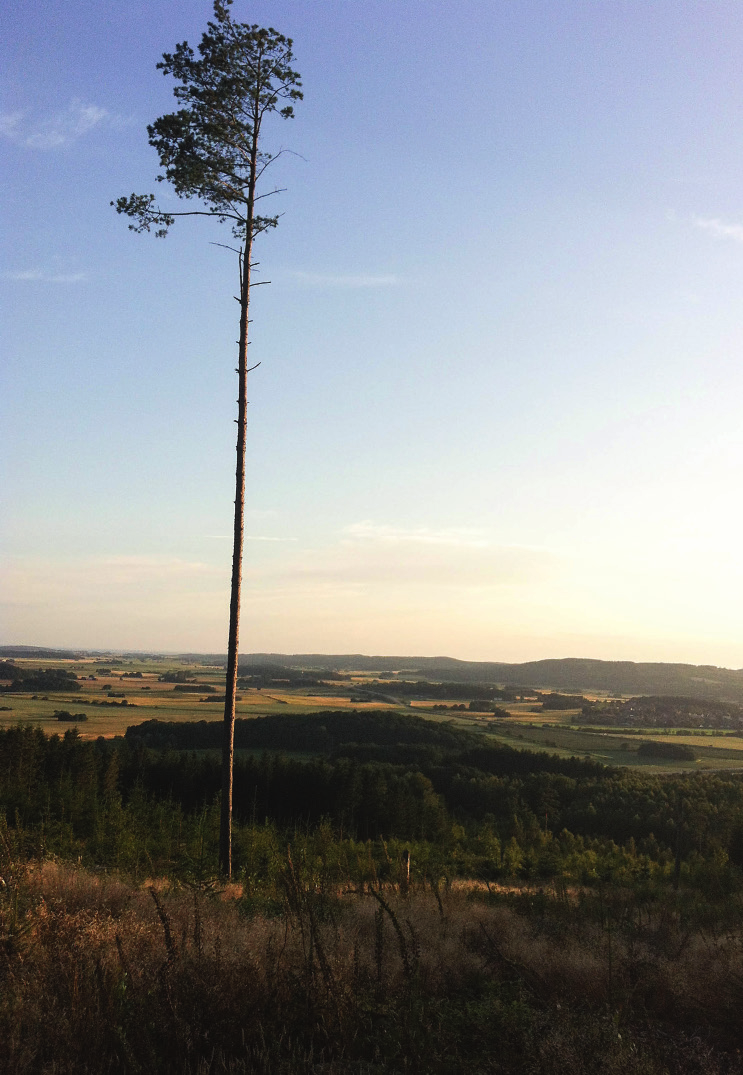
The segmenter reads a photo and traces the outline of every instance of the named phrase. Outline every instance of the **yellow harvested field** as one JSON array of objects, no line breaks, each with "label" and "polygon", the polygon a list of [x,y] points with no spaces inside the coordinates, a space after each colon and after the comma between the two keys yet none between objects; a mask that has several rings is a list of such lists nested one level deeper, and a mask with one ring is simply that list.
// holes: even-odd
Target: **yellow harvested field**
[{"label": "yellow harvested field", "polygon": [[[124,734],[128,726],[152,719],[189,722],[221,720],[223,713],[223,694],[196,690],[192,692],[176,691],[174,684],[159,682],[155,673],[138,678],[120,679],[119,675],[99,677],[95,680],[80,680],[81,690],[73,692],[52,692],[34,697],[28,694],[0,695],[0,727],[11,727],[19,722],[32,723],[50,734],[61,734],[75,725],[83,738],[112,737]],[[391,705],[379,702],[350,702],[349,696],[311,695],[288,691],[247,689],[239,691],[236,709],[239,717],[255,717],[271,713],[326,709],[396,709]],[[55,714],[58,710],[84,715],[85,721],[59,721]],[[224,689],[221,675],[213,677],[210,685],[218,692]]]},{"label": "yellow harvested field", "polygon": [[526,713],[517,710],[509,705],[504,706],[512,718],[517,720],[521,723],[529,725],[538,724],[563,725],[572,721],[578,710],[560,711],[545,711],[537,713]]},{"label": "yellow harvested field", "polygon": [[238,710],[244,707],[260,707],[264,709],[272,709],[276,704],[290,706],[294,708],[351,709],[362,710],[393,709],[400,708],[390,703],[371,701],[350,701],[348,695],[339,696],[327,695],[313,695],[267,688],[261,689],[252,688],[239,690],[241,700],[238,704]]},{"label": "yellow harvested field", "polygon": [[[718,735],[692,735],[674,734],[672,735],[654,735],[651,741],[660,741],[687,745],[700,750],[706,748],[721,748],[727,750],[743,751],[743,737]],[[637,741],[642,741],[638,736]]]}]

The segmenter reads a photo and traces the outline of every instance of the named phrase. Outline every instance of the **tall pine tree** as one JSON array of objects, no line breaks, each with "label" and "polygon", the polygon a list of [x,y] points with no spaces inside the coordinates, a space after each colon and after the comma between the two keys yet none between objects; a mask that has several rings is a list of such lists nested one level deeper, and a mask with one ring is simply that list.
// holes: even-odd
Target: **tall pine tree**
[{"label": "tall pine tree", "polygon": [[220,836],[220,865],[226,877],[232,874],[231,832],[235,702],[238,664],[240,608],[244,528],[249,309],[254,238],[277,225],[277,217],[259,215],[256,203],[275,191],[258,193],[261,179],[276,156],[263,149],[262,138],[264,120],[274,112],[285,119],[293,117],[293,104],[302,98],[300,75],[293,69],[292,40],[273,30],[234,21],[229,10],[233,0],[214,0],[214,21],[210,21],[196,52],[185,42],[177,45],[174,54],[164,54],[158,68],[176,80],[173,92],[180,106],[178,111],[160,117],[147,128],[150,142],[159,155],[162,172],[156,180],[169,183],[179,198],[195,201],[195,208],[178,212],[161,209],[154,194],[133,194],[111,203],[117,211],[133,219],[129,229],[164,237],[177,216],[206,216],[231,225],[237,243],[240,283],[240,326],[238,350],[238,401],[234,530],[224,724],[222,797]]}]

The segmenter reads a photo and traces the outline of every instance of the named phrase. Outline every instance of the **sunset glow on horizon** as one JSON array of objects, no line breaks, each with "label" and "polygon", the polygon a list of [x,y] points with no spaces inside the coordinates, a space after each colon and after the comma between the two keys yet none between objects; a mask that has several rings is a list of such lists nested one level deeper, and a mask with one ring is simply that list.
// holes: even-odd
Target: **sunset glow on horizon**
[{"label": "sunset glow on horizon", "polygon": [[[565,656],[743,667],[742,483],[743,459],[743,115],[739,103],[743,13],[738,5],[658,2],[493,5],[483,0],[350,4],[337,0],[235,0],[233,16],[292,35],[305,92],[292,123],[266,132],[267,148],[290,150],[275,165],[277,231],[259,240],[259,280],[252,311],[248,498],[241,648],[242,652],[402,654],[513,662]],[[7,239],[0,273],[5,309],[3,576],[0,585],[0,643],[73,648],[222,653],[226,648],[234,473],[236,273],[226,228],[179,220],[166,242],[131,234],[108,204],[119,195],[154,189],[157,163],[145,126],[173,107],[171,85],[154,66],[179,40],[197,44],[212,9],[202,0],[100,9],[52,0],[41,23],[30,7],[10,11],[2,48],[8,90],[0,127],[7,164],[4,185]]]}]

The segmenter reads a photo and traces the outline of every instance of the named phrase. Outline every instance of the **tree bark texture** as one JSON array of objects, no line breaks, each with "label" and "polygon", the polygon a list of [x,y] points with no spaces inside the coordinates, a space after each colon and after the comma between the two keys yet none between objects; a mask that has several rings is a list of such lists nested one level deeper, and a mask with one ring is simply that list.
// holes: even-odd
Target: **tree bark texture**
[{"label": "tree bark texture", "polygon": [[224,739],[222,765],[222,798],[220,824],[220,869],[228,879],[232,871],[231,823],[232,817],[235,703],[238,671],[240,607],[244,536],[245,466],[247,423],[247,366],[251,239],[250,235],[246,241],[242,267],[241,314],[238,365],[239,386],[237,427],[235,501],[232,570],[224,719]]},{"label": "tree bark texture", "polygon": [[257,163],[260,126],[259,99],[256,93],[247,206],[246,236],[242,255],[240,307],[240,327],[238,361],[238,379],[239,383],[236,454],[235,508],[234,517],[233,552],[224,717],[222,771],[222,797],[220,817],[220,868],[223,875],[229,879],[232,874],[232,815],[234,748],[235,701],[238,671],[242,568],[244,539],[245,467],[247,422],[247,395],[249,312],[254,222],[255,191],[257,179]]}]

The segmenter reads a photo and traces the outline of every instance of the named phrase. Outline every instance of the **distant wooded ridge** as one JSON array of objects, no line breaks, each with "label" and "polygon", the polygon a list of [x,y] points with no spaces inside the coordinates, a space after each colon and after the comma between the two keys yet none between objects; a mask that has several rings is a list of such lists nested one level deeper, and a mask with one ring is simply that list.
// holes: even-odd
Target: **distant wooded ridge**
[{"label": "distant wooded ridge", "polygon": [[621,694],[667,695],[743,702],[743,669],[738,670],[676,663],[642,663],[575,658],[554,659],[517,663],[464,661],[447,657],[431,657],[306,654],[285,655],[264,653],[246,655],[240,659],[241,670],[256,664],[272,664],[292,668],[331,668],[337,671],[384,672],[451,682],[508,684],[563,690],[576,694],[592,690]]},{"label": "distant wooded ridge", "polygon": [[[345,654],[338,655],[316,654],[251,653],[240,657],[240,671],[244,674],[257,666],[295,669],[343,672],[354,671],[464,683],[494,683],[556,689],[578,694],[587,690],[605,691],[617,694],[667,695],[743,702],[743,669],[735,670],[706,665],[612,661],[577,658],[554,659],[517,663],[467,661],[446,657]],[[176,655],[127,651],[46,649],[28,646],[0,646],[0,658],[70,659],[104,655],[121,659],[162,659],[217,664],[225,662],[225,655],[188,653]]]}]

